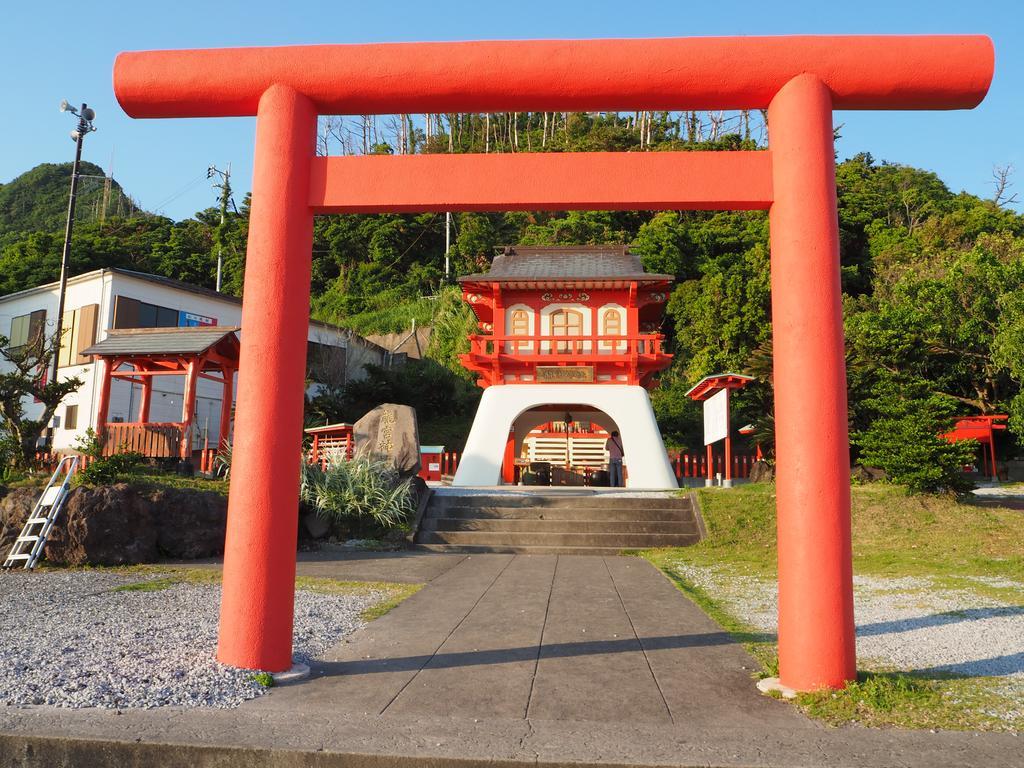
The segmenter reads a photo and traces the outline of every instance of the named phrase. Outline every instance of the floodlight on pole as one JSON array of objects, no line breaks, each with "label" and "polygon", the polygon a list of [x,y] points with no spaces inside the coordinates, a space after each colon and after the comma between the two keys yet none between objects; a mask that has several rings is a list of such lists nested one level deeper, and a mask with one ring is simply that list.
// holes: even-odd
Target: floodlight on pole
[{"label": "floodlight on pole", "polygon": [[59,105],[60,111],[70,113],[78,118],[78,123],[75,129],[70,132],[70,137],[76,144],[76,152],[72,170],[65,236],[62,254],[57,311],[55,322],[57,328],[53,342],[51,368],[49,382],[57,382],[58,369],[63,329],[63,319],[73,224],[83,140],[88,133],[97,130],[92,122],[95,118],[95,111],[83,102],[78,110],[65,99]]}]

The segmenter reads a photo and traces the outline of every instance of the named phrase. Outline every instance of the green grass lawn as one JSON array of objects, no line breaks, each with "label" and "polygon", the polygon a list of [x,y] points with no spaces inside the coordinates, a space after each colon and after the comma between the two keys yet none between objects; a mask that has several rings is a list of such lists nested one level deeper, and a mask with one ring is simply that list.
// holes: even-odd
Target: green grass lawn
[{"label": "green grass lawn", "polygon": [[[959,502],[954,497],[910,495],[900,487],[882,483],[852,487],[852,539],[854,574],[883,577],[915,577],[927,579],[933,589],[964,591],[1015,606],[1024,606],[1024,513],[1017,510]],[[732,609],[726,595],[691,576],[702,569],[710,569],[727,580],[774,580],[776,564],[775,485],[758,483],[729,490],[709,489],[698,491],[708,536],[693,547],[650,550],[638,553],[663,570],[676,585],[746,646],[762,664],[762,677],[778,674],[774,637],[750,625]],[[843,691],[799,695],[797,703],[806,713],[832,724],[855,722],[863,725],[929,728],[1007,729],[1007,700],[996,692],[998,679],[932,675],[925,677],[899,670],[876,668],[860,670],[858,680]],[[1009,727],[1024,727],[1024,704],[1017,702],[1018,716],[1009,716]]]}]

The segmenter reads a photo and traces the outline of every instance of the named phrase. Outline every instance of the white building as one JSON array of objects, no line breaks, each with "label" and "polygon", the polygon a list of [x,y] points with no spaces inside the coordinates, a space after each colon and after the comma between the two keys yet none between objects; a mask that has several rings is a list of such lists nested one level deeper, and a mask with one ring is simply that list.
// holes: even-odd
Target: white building
[{"label": "white building", "polygon": [[[60,379],[79,377],[84,384],[64,400],[52,420],[54,450],[69,450],[94,422],[99,398],[99,364],[80,352],[106,337],[111,329],[241,325],[241,300],[205,288],[154,275],[108,267],[68,279],[58,373]],[[348,330],[310,320],[308,361],[320,381],[329,376],[333,384],[364,377],[366,364],[383,365],[385,351]],[[59,283],[52,283],[0,297],[0,333],[9,337],[9,346],[20,346],[41,332],[49,339],[56,330]],[[222,385],[200,378],[197,392],[193,446],[198,449],[207,438],[211,446],[218,445]],[[156,376],[150,407],[151,422],[180,422],[185,377]],[[137,420],[141,386],[114,379],[110,394],[109,422]],[[30,417],[42,406],[26,398],[25,411]]]}]

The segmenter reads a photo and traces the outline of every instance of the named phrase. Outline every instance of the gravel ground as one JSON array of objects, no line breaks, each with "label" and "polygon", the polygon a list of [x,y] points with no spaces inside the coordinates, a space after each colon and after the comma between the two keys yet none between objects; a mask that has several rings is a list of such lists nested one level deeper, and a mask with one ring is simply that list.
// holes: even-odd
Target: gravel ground
[{"label": "gravel ground", "polygon": [[[998,691],[1009,698],[1009,717],[1021,717],[1024,700],[1024,599],[1008,603],[968,589],[945,589],[928,577],[905,577],[897,578],[854,576],[854,591],[858,662],[861,667],[913,671],[925,674],[948,674],[995,679]],[[777,599],[775,579],[731,575],[714,568],[677,564],[675,568],[680,575],[723,602],[731,613],[756,628],[773,635],[777,630]],[[1002,578],[976,577],[971,580],[988,587],[1016,590],[1024,597],[1024,583]]]},{"label": "gravel ground", "polygon": [[[230,708],[267,691],[252,679],[252,673],[215,662],[220,585],[177,584],[158,591],[114,591],[125,584],[159,578],[158,574],[142,576],[86,571],[32,572],[12,572],[0,574],[0,701],[9,705],[43,704],[74,708],[91,706],[109,708],[172,706]],[[301,662],[316,658],[346,635],[364,625],[359,613],[384,595],[343,596],[296,592],[294,657]]]}]

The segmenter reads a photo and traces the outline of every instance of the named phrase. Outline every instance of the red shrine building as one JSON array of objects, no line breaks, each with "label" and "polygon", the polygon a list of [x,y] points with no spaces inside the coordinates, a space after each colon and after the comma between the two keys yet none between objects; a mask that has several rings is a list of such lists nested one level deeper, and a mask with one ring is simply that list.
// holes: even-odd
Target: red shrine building
[{"label": "red shrine building", "polygon": [[657,374],[672,362],[659,329],[673,276],[645,273],[638,258],[623,246],[507,247],[494,260],[488,272],[460,277],[464,298],[476,315],[479,332],[470,336],[471,351],[461,357],[464,365],[478,375],[477,382],[485,391],[454,480],[456,486],[491,486],[512,480],[511,462],[524,454],[523,445],[534,429],[551,422],[586,423],[606,431],[619,430],[623,443],[628,487],[660,489],[678,487],[647,394],[657,383]]}]

